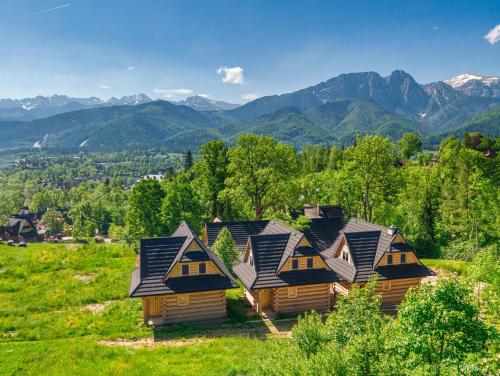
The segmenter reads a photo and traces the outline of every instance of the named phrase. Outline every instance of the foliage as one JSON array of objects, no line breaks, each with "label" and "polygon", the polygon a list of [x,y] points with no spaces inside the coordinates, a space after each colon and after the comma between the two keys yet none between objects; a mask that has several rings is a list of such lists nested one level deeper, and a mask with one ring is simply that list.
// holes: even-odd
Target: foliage
[{"label": "foliage", "polygon": [[478,318],[479,308],[472,296],[471,290],[461,281],[455,278],[442,278],[438,280],[436,287],[430,284],[423,284],[409,292],[398,310],[397,327],[401,334],[399,346],[403,351],[402,357],[409,359],[409,363],[415,366],[425,365],[438,375],[443,364],[455,366],[462,363],[469,353],[480,353],[485,350],[489,335],[487,328],[483,322]]},{"label": "foliage", "polygon": [[399,155],[407,159],[409,159],[415,156],[422,151],[422,142],[416,133],[411,132],[409,133],[405,133],[401,139],[397,143],[397,150]]},{"label": "foliage", "polygon": [[47,228],[48,234],[54,235],[62,232],[65,222],[63,215],[59,212],[54,210],[47,210],[41,219],[41,221]]},{"label": "foliage", "polygon": [[163,188],[165,193],[161,207],[161,218],[165,226],[167,234],[172,234],[184,219],[196,232],[201,232],[205,219],[202,207],[197,193],[193,187],[192,183],[187,174],[181,174],[170,181],[164,181]]},{"label": "foliage", "polygon": [[161,236],[163,228],[160,215],[161,211],[162,200],[165,194],[161,187],[160,183],[154,179],[143,179],[134,186],[129,196],[129,201],[130,209],[127,216],[127,230],[131,238],[136,241],[143,237]]},{"label": "foliage", "polygon": [[235,243],[227,227],[224,227],[218,235],[216,240],[212,248],[215,253],[219,256],[228,270],[232,272],[234,266],[238,263],[239,259],[239,254],[235,247]]},{"label": "foliage", "polygon": [[228,179],[228,189],[240,189],[245,194],[245,198],[251,201],[255,211],[255,219],[262,219],[266,209],[277,209],[282,208],[290,202],[294,203],[294,197],[288,194],[291,181],[297,172],[297,158],[295,150],[289,145],[278,143],[271,137],[246,134],[238,137],[236,147],[229,149],[229,163],[228,170],[231,175]]}]

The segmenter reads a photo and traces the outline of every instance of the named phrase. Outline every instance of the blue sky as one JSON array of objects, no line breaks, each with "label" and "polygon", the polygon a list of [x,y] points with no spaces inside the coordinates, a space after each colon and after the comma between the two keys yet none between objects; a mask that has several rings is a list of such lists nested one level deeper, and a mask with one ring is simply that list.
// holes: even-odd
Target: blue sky
[{"label": "blue sky", "polygon": [[97,96],[105,98],[142,92],[154,98],[166,97],[175,100],[194,94],[203,94],[211,97],[240,103],[259,96],[287,92],[315,84],[342,73],[373,70],[385,75],[396,69],[402,69],[413,75],[419,83],[442,80],[464,72],[471,72],[489,75],[500,75],[500,27],[490,35],[490,41],[484,38],[500,21],[500,1],[383,1],[277,1],[205,1],[33,0],[2,0],[0,4],[0,97],[21,97],[59,93],[74,96]]}]

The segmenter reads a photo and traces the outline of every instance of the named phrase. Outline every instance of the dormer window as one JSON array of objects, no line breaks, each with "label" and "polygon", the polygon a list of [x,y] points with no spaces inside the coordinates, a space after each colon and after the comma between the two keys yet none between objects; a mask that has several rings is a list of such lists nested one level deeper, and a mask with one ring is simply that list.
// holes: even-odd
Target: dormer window
[{"label": "dormer window", "polygon": [[183,264],[182,267],[182,276],[188,276],[189,274],[189,265],[187,264]]},{"label": "dormer window", "polygon": [[387,255],[387,263],[388,265],[392,265],[393,263],[393,256],[391,255]]},{"label": "dormer window", "polygon": [[295,259],[292,259],[292,266],[291,264],[292,270],[298,270],[299,268],[299,260]]},{"label": "dormer window", "polygon": [[347,262],[349,262],[349,252],[346,250],[342,250],[342,254],[341,255],[343,260]]},{"label": "dormer window", "polygon": [[200,263],[199,266],[199,274],[206,274],[207,270],[206,272],[206,263]]},{"label": "dormer window", "polygon": [[406,255],[405,253],[401,253],[400,258],[400,262],[401,264],[405,264],[406,262]]},{"label": "dormer window", "polygon": [[313,268],[313,258],[308,258],[307,261],[307,268],[309,269]]},{"label": "dormer window", "polygon": [[251,254],[249,257],[249,262],[252,267],[254,264],[253,256]]}]

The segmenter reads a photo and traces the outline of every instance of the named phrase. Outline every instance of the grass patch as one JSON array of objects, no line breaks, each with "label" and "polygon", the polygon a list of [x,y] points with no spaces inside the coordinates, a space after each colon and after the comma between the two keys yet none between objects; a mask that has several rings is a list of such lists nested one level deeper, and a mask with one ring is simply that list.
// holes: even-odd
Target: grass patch
[{"label": "grass patch", "polygon": [[467,261],[455,260],[433,259],[419,259],[428,267],[434,269],[442,269],[456,273],[460,275],[464,275],[466,273],[470,263],[466,262]]},{"label": "grass patch", "polygon": [[[136,255],[132,249],[120,244],[86,244],[71,248],[64,244],[29,244],[27,248],[10,247],[0,244],[0,374],[46,374],[50,375],[69,374],[157,374],[182,375],[245,374],[251,365],[253,355],[258,352],[267,333],[266,327],[261,323],[247,323],[246,304],[243,298],[243,288],[228,291],[228,308],[229,318],[227,322],[201,323],[169,326],[156,331],[143,324],[141,300],[127,298],[130,276],[135,264]],[[101,345],[101,341],[123,339],[134,340],[148,339],[154,341],[182,340],[186,338],[211,338],[206,341],[195,341],[191,344],[178,347],[157,346],[141,349]],[[96,311],[88,308],[96,306],[103,308]]]}]

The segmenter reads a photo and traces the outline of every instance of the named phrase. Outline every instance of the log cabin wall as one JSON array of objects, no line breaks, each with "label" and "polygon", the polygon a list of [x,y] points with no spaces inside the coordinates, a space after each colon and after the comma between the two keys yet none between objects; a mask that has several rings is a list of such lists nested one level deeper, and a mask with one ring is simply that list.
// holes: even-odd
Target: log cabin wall
[{"label": "log cabin wall", "polygon": [[145,318],[146,323],[151,317],[162,317],[164,323],[174,323],[190,321],[214,319],[226,317],[226,297],[225,290],[210,291],[182,294],[176,294],[143,298]]},{"label": "log cabin wall", "polygon": [[291,257],[286,261],[281,270],[281,272],[291,271],[292,269],[292,260],[294,259],[298,260],[299,264],[299,270],[307,269],[307,259],[312,258],[313,260],[313,268],[316,269],[325,269],[328,267],[327,266],[323,259],[319,256],[306,257],[302,256],[303,257],[297,257],[293,258]]},{"label": "log cabin wall", "polygon": [[416,278],[399,279],[391,280],[379,281],[378,283],[377,292],[382,298],[383,303],[393,304],[397,304],[401,303],[405,296],[407,291],[412,287],[419,285],[422,278],[418,277]]},{"label": "log cabin wall", "polygon": [[276,312],[301,312],[309,310],[325,311],[330,308],[330,283],[324,284],[307,285],[279,288],[273,288],[269,306]]},{"label": "log cabin wall", "polygon": [[206,264],[206,274],[218,274],[222,275],[222,273],[218,267],[217,267],[213,261],[204,261],[202,262],[180,262],[176,264],[171,272],[169,273],[168,278],[174,277],[178,277],[182,276],[182,265],[189,264],[189,275],[199,275],[199,264],[204,263]]},{"label": "log cabin wall", "polygon": [[[391,266],[392,265],[397,265],[401,264],[401,254],[405,254],[406,256],[405,264],[420,264],[420,263],[416,256],[413,252],[394,252],[388,254],[392,255],[392,259],[393,258]],[[384,266],[388,265],[387,262],[387,257],[388,253],[386,253],[380,260],[377,265],[378,266]]]}]

